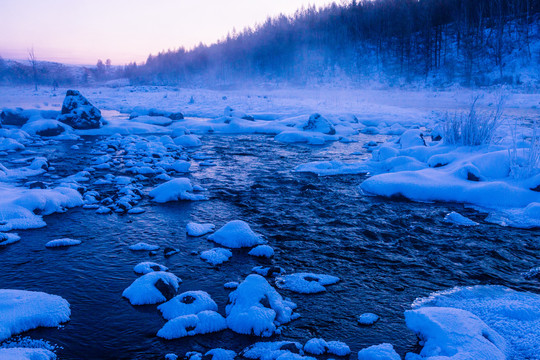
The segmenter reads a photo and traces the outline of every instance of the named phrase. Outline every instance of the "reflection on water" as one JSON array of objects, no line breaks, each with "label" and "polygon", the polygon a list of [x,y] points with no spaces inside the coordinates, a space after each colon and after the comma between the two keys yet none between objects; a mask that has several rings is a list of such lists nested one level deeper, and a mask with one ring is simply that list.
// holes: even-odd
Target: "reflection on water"
[{"label": "reflection on water", "polygon": [[[182,202],[154,205],[145,200],[140,205],[147,211],[139,215],[97,215],[93,210],[73,209],[66,213],[47,216],[47,228],[18,232],[23,237],[20,242],[0,250],[2,265],[0,287],[41,291],[61,295],[71,303],[72,318],[62,329],[39,329],[25,333],[35,338],[42,338],[64,347],[57,352],[61,359],[161,359],[169,351],[181,355],[190,350],[204,351],[217,347],[239,350],[260,339],[227,332],[168,341],[157,338],[155,334],[165,322],[154,306],[131,306],[121,293],[136,277],[132,267],[142,261],[155,261],[166,266],[183,280],[180,291],[203,290],[211,294],[223,315],[228,293],[222,284],[243,279],[254,266],[273,263],[291,272],[317,272],[339,276],[343,280],[323,294],[303,295],[279,291],[297,303],[301,318],[289,324],[277,338],[304,342],[313,337],[345,341],[354,352],[364,347],[385,342],[393,343],[400,354],[417,349],[416,338],[404,325],[403,313],[416,297],[457,285],[502,284],[518,289],[539,292],[540,288],[534,280],[525,281],[520,273],[538,265],[536,258],[539,246],[533,231],[504,228],[489,224],[468,228],[450,227],[442,222],[444,215],[453,209],[482,223],[482,215],[458,205],[399,202],[364,196],[356,190],[364,176],[344,176],[321,178],[289,171],[296,165],[308,161],[337,158],[352,160],[363,155],[348,155],[362,150],[361,144],[335,144],[319,148],[278,144],[266,136],[206,136],[201,151],[215,155],[216,167],[192,167],[191,181],[208,189],[210,200],[203,202]],[[207,250],[215,245],[204,238],[186,238],[185,227],[188,221],[215,223],[218,227],[233,219],[243,219],[264,236],[277,251],[273,260],[261,260],[247,255],[248,250],[233,250],[234,256],[218,268],[213,268],[191,252]],[[48,155],[57,174],[65,176],[81,170],[91,162],[92,140],[75,153],[70,148],[71,142],[33,149]],[[161,251],[155,256],[129,250],[127,246],[140,241],[179,248],[182,252],[165,259]],[[44,249],[45,242],[62,236],[83,240],[82,245],[66,249]],[[374,312],[382,317],[373,327],[359,327],[355,318],[363,312]]]}]

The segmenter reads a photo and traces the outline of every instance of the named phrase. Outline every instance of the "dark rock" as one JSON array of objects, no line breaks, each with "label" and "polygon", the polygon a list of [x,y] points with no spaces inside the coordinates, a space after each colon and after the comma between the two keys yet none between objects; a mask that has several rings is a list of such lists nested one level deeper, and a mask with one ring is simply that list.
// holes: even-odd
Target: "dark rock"
[{"label": "dark rock", "polygon": [[185,295],[187,296],[184,296],[181,300],[182,303],[187,304],[191,304],[197,299],[194,297],[189,295]]},{"label": "dark rock", "polygon": [[319,280],[320,279],[307,275],[309,276],[305,276],[304,279],[305,280],[309,282],[318,282]]},{"label": "dark rock", "polygon": [[320,132],[331,135],[335,135],[336,131],[332,124],[325,118],[317,113],[310,116],[307,124],[303,128],[304,131],[313,131]]},{"label": "dark rock", "polygon": [[432,136],[432,141],[437,142],[437,141],[441,141],[442,140],[442,136],[438,134],[434,136]]},{"label": "dark rock", "polygon": [[37,189],[35,188],[41,189],[45,189],[48,187],[41,181],[34,181],[29,184],[29,188],[32,189]]},{"label": "dark rock", "polygon": [[531,188],[529,189],[536,192],[540,192],[540,184],[536,186],[537,187]]},{"label": "dark rock", "polygon": [[288,352],[299,354],[299,350],[295,344],[291,342],[292,343],[289,343],[285,344],[280,347],[280,350],[286,351],[290,351]]},{"label": "dark rock", "polygon": [[161,279],[158,279],[154,286],[155,286],[156,289],[160,291],[163,296],[168,300],[169,300],[175,296],[177,291],[176,290],[173,286],[165,282]]},{"label": "dark rock", "polygon": [[3,125],[10,125],[21,126],[25,124],[28,120],[29,118],[23,114],[23,110],[20,108],[18,108],[14,110],[10,109],[7,109],[3,110],[0,114],[0,123]]},{"label": "dark rock", "polygon": [[254,117],[249,115],[246,115],[242,117],[242,119],[251,121],[255,121]]},{"label": "dark rock", "polygon": [[101,127],[101,120],[102,118],[100,110],[91,104],[85,97],[81,95],[79,91],[73,90],[68,90],[62,106],[61,114],[58,118],[58,120],[71,126],[76,129],[92,129]]},{"label": "dark rock", "polygon": [[178,112],[176,113],[172,113],[167,117],[170,118],[172,120],[180,120],[184,119],[184,117],[182,113]]},{"label": "dark rock", "polygon": [[152,270],[158,272],[156,271],[161,271],[161,268],[160,267],[156,265],[153,265],[149,267],[152,269]]},{"label": "dark rock", "polygon": [[62,125],[57,125],[56,127],[43,130],[39,131],[36,131],[36,135],[46,137],[50,137],[59,135],[65,131],[64,127],[60,126]]},{"label": "dark rock", "polygon": [[472,181],[479,182],[480,180],[480,178],[474,174],[470,172],[468,172],[467,175],[467,180]]},{"label": "dark rock", "polygon": [[169,257],[179,252],[179,249],[175,249],[171,247],[166,247],[164,250],[164,255],[165,257]]}]

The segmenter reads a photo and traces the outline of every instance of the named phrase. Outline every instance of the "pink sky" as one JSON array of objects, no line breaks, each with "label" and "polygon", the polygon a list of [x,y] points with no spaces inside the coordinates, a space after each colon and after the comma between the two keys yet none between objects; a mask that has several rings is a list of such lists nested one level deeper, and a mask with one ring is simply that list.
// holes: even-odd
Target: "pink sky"
[{"label": "pink sky", "polygon": [[264,21],[266,17],[281,14],[293,14],[298,8],[312,4],[320,6],[333,2],[326,0],[123,0],[0,0],[0,35],[0,55],[5,59],[27,59],[29,49],[33,47],[37,59],[76,64],[95,64],[97,60],[111,58],[113,65],[122,65],[132,61],[143,62],[150,53],[155,54],[163,50],[175,49],[181,46],[189,48],[201,42],[209,44],[223,37],[234,28],[238,30]]}]

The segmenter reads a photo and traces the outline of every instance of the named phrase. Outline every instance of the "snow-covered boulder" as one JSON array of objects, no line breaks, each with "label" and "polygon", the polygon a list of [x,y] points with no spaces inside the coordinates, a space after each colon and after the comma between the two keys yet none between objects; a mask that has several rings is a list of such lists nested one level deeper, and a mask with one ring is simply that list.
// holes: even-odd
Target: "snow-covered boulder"
[{"label": "snow-covered boulder", "polygon": [[29,119],[28,115],[24,113],[22,108],[18,108],[16,109],[3,109],[0,113],[0,125],[10,125],[21,126],[25,124]]},{"label": "snow-covered boulder", "polygon": [[325,286],[335,284],[341,280],[337,277],[323,274],[305,273],[295,273],[276,278],[276,286],[281,289],[285,289],[299,293],[310,294],[322,292],[326,291]]},{"label": "snow-covered boulder", "polygon": [[144,243],[146,242],[140,242],[129,246],[129,249],[133,251],[154,251],[158,249],[159,249],[159,245]]},{"label": "snow-covered boulder", "polygon": [[224,116],[227,118],[238,118],[251,121],[254,121],[254,117],[246,114],[246,113],[236,110],[235,110],[229,106],[227,106],[224,111]]},{"label": "snow-covered boulder", "polygon": [[251,247],[265,243],[261,235],[254,232],[247,223],[241,220],[233,220],[226,224],[207,238],[223,246],[230,248],[234,248]]},{"label": "snow-covered boulder", "polygon": [[56,354],[51,351],[47,349],[41,348],[13,347],[15,348],[0,348],[0,359],[5,360],[56,360],[57,358]]},{"label": "snow-covered boulder", "polygon": [[252,256],[269,258],[273,256],[274,256],[274,250],[271,246],[267,245],[259,245],[255,247],[254,247],[248,254]]},{"label": "snow-covered boulder", "polygon": [[209,310],[214,311],[218,311],[218,306],[208,293],[203,291],[188,291],[176,296],[167,302],[158,306],[158,309],[162,314],[165,319],[170,320],[180,316],[196,314],[202,311]]},{"label": "snow-covered boulder", "polygon": [[163,302],[175,296],[178,290],[181,279],[171,273],[159,271],[148,273],[135,280],[129,287],[124,290],[122,296],[127,298],[132,305],[139,305],[154,304]]},{"label": "snow-covered boulder", "polygon": [[400,136],[399,140],[399,144],[401,144],[401,149],[405,149],[417,146],[426,146],[422,131],[417,129],[411,129],[406,131]]},{"label": "snow-covered boulder", "polygon": [[363,313],[357,319],[359,324],[364,325],[372,325],[379,320],[379,316],[373,313]]},{"label": "snow-covered boulder", "polygon": [[158,186],[150,191],[149,195],[153,198],[155,202],[162,203],[171,201],[190,200],[194,201],[201,200],[206,200],[205,196],[200,194],[196,194],[192,193],[193,187],[189,179],[185,178],[177,178],[166,182]]},{"label": "snow-covered boulder", "polygon": [[456,358],[493,359],[511,358],[516,359],[533,359],[540,353],[540,343],[537,338],[540,327],[540,295],[533,293],[516,291],[502,286],[490,285],[480,286],[460,287],[434,293],[427,297],[418,299],[412,304],[413,310],[405,312],[407,326],[420,335],[425,341],[425,346],[420,355],[428,359],[438,356],[452,356]]},{"label": "snow-covered boulder", "polygon": [[50,248],[61,247],[65,247],[77,245],[81,244],[81,241],[79,240],[68,238],[62,238],[60,239],[51,240],[45,244],[45,247]]},{"label": "snow-covered boulder", "polygon": [[285,341],[276,341],[274,342],[258,342],[244,349],[240,354],[244,358],[255,360],[275,360],[281,357],[287,358],[291,355],[303,354],[303,348],[301,344],[297,342]]},{"label": "snow-covered boulder", "polygon": [[202,143],[198,136],[194,135],[182,135],[175,138],[174,141],[175,144],[178,145],[185,147],[197,147],[202,146]]},{"label": "snow-covered boulder", "polygon": [[36,135],[46,137],[56,136],[61,134],[65,132],[68,126],[56,120],[45,119],[41,119],[26,123],[21,129],[31,135]]},{"label": "snow-covered boulder", "polygon": [[22,332],[40,327],[56,327],[70,319],[71,312],[69,303],[60,296],[39,292],[20,290],[14,290],[0,289],[0,342],[12,336]]},{"label": "snow-covered boulder", "polygon": [[203,251],[200,256],[201,258],[202,259],[215,266],[223,263],[224,262],[228,261],[231,256],[232,256],[232,252],[230,250],[222,248],[215,248],[205,251]]},{"label": "snow-covered boulder", "polygon": [[332,123],[321,115],[317,113],[310,115],[307,124],[303,128],[304,131],[318,132],[330,135],[335,135],[336,131]]},{"label": "snow-covered boulder", "polygon": [[141,262],[134,267],[134,272],[138,274],[146,274],[151,272],[160,271],[167,271],[168,269],[167,267],[157,263],[153,262]]},{"label": "snow-covered boulder", "polygon": [[473,226],[478,225],[478,223],[456,212],[451,212],[444,217],[444,222],[463,226]]},{"label": "snow-covered boulder", "polygon": [[202,236],[213,231],[215,229],[215,225],[210,223],[198,223],[190,222],[186,225],[186,229],[187,235],[195,237]]},{"label": "snow-covered boulder", "polygon": [[237,354],[234,351],[220,348],[215,348],[205,353],[205,358],[210,358],[210,360],[233,360],[235,359]]},{"label": "snow-covered boulder", "polygon": [[313,338],[308,341],[304,346],[304,351],[311,354],[316,355],[321,355],[326,353],[338,356],[343,356],[350,355],[351,351],[348,345],[342,342],[338,341],[330,341],[328,342],[321,338]]},{"label": "snow-covered boulder", "polygon": [[218,312],[206,310],[196,314],[180,316],[169,321],[158,331],[157,336],[166,339],[173,339],[202,334],[212,333],[224,330],[228,327],[226,321]]},{"label": "snow-covered boulder", "polygon": [[394,349],[392,345],[387,343],[383,343],[383,344],[371,346],[372,347],[365,348],[359,351],[358,356],[358,360],[401,360],[400,356],[397,353]]},{"label": "snow-covered boulder", "polygon": [[102,118],[100,110],[95,107],[77,90],[68,90],[62,106],[61,114],[58,118],[58,120],[76,129],[92,129],[101,127],[101,118]]},{"label": "snow-covered boulder", "polygon": [[287,323],[294,319],[293,310],[296,306],[294,303],[284,300],[278,292],[268,283],[264,277],[255,274],[251,274],[238,286],[236,290],[229,294],[229,303],[226,307],[227,321],[228,327],[236,333],[260,336],[271,336],[276,330],[279,325]]}]

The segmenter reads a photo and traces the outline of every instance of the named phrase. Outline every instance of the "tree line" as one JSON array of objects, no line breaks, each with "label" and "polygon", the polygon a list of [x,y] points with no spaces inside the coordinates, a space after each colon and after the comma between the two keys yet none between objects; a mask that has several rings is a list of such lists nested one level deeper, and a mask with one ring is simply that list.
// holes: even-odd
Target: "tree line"
[{"label": "tree line", "polygon": [[209,83],[216,85],[250,81],[265,82],[281,81],[308,85],[309,81],[342,78],[359,81],[372,79],[375,73],[378,78],[394,81],[407,81],[435,79],[442,83],[460,82],[466,85],[489,85],[495,82],[520,83],[519,75],[511,62],[518,57],[522,63],[537,61],[539,54],[534,54],[530,47],[539,36],[540,0],[353,0],[349,3],[340,5],[334,4],[321,8],[309,7],[301,9],[291,16],[282,15],[268,19],[262,24],[233,33],[212,45],[201,44],[191,49],[180,48],[149,56],[142,66],[134,63],[124,66],[124,75],[136,83],[154,83],[195,85]]}]

